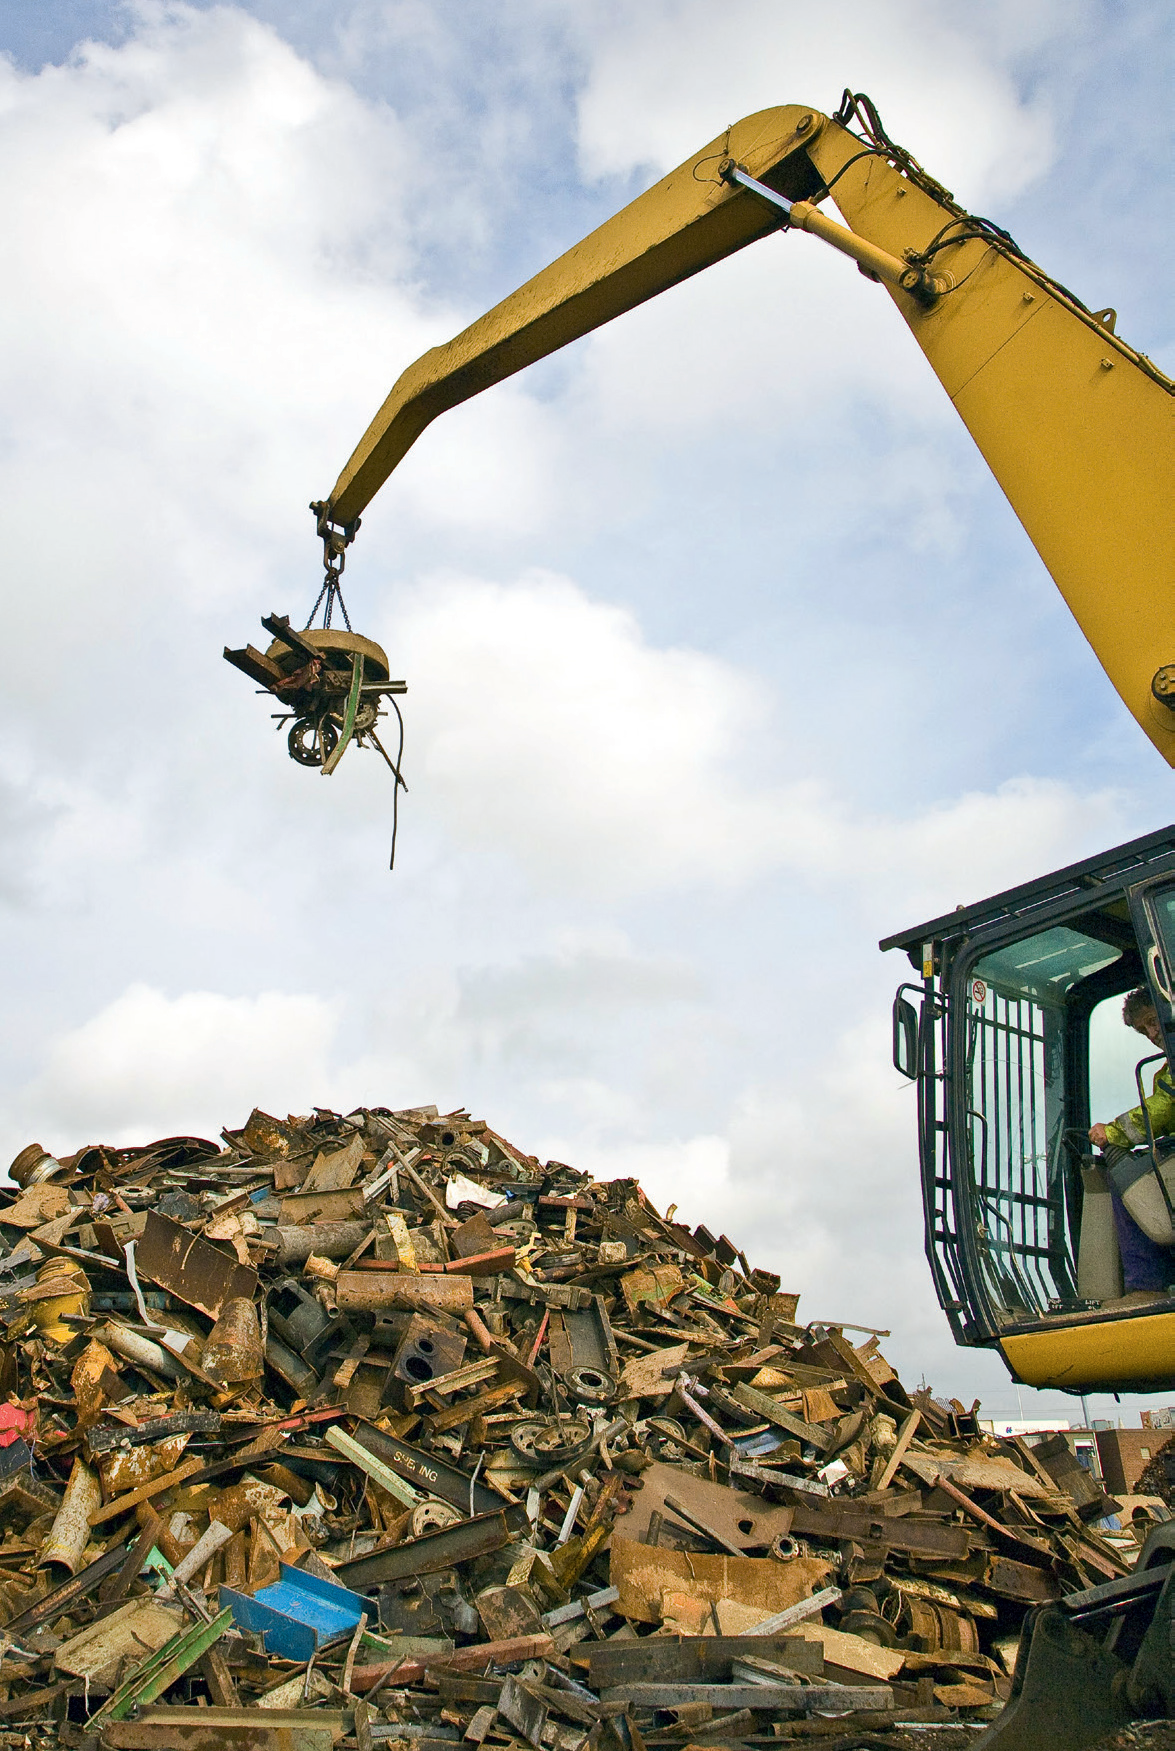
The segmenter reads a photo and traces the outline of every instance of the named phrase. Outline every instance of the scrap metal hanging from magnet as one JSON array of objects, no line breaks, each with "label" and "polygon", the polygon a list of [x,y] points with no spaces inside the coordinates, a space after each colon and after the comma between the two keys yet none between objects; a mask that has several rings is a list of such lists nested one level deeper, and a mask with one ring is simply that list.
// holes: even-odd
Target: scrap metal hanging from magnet
[{"label": "scrap metal hanging from magnet", "polygon": [[[273,714],[279,727],[289,724],[287,743],[290,758],[300,765],[318,768],[323,776],[332,775],[350,744],[373,745],[391,769],[395,781],[391,862],[394,866],[400,787],[407,789],[401,770],[405,726],[395,696],[407,693],[406,681],[391,679],[387,655],[377,643],[353,631],[339,583],[345,563],[345,550],[359,527],[359,519],[344,528],[330,523],[325,504],[314,503],[318,533],[323,541],[325,578],[305,629],[296,631],[287,617],[271,613],[260,621],[273,640],[264,652],[250,645],[238,650],[224,648],[224,657],[278,701],[283,710]],[[394,760],[375,731],[384,699],[390,700],[399,727],[398,748]],[[336,605],[342,616],[344,628],[331,626]],[[322,625],[312,625],[321,609]]]}]

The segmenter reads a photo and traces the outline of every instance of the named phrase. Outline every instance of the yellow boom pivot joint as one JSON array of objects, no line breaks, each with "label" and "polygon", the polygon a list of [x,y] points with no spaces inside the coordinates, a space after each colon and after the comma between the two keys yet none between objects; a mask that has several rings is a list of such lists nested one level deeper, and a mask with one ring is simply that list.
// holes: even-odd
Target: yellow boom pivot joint
[{"label": "yellow boom pivot joint", "polygon": [[807,231],[855,261],[865,276],[904,290],[924,309],[930,309],[944,293],[953,288],[955,281],[948,275],[932,275],[910,255],[902,260],[829,218],[809,201],[789,199],[755,178],[744,167],[729,159],[718,167],[723,181],[748,190],[778,209],[781,214],[780,227]]}]

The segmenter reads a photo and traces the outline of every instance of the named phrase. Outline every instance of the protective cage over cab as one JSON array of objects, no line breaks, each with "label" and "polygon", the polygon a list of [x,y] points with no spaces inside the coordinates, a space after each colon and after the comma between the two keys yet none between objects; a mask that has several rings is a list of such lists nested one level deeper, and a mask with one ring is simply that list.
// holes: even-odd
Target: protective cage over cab
[{"label": "protective cage over cab", "polygon": [[[1175,1052],[1175,826],[885,939],[881,949],[904,948],[922,979],[900,986],[894,1004],[894,1066],[917,1083],[919,1144],[927,1252],[938,1298],[961,1345],[998,1347],[1018,1380],[1065,1390],[1161,1390],[1175,1385],[1175,1298],[1124,1299],[1118,1223],[1105,1164],[1088,1141],[1089,1128],[1139,1106],[1157,1071],[1166,1075],[1163,1053],[1122,1023],[1123,994],[1146,984],[1155,1004],[1168,1054]],[[1131,1175],[1158,1210],[1152,1240],[1175,1239],[1175,1137],[1163,1139],[1146,1120],[1144,1140],[1112,1170],[1119,1189]]]}]

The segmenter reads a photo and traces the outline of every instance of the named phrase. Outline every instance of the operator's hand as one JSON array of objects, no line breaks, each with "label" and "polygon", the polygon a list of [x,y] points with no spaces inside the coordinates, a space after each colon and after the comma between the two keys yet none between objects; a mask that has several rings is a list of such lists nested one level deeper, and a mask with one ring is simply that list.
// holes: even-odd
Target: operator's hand
[{"label": "operator's hand", "polygon": [[1107,1129],[1105,1125],[1100,1123],[1092,1126],[1088,1133],[1091,1143],[1100,1148],[1104,1148],[1108,1141]]}]

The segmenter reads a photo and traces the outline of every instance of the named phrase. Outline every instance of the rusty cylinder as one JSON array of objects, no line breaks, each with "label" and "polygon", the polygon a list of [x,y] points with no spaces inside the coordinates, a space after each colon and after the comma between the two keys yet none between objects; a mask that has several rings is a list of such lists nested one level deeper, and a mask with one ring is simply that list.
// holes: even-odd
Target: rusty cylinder
[{"label": "rusty cylinder", "polygon": [[254,1304],[249,1298],[237,1297],[225,1302],[219,1318],[204,1345],[202,1361],[203,1371],[215,1379],[231,1384],[249,1381],[260,1377],[265,1369],[258,1313]]},{"label": "rusty cylinder", "polygon": [[354,1222],[337,1222],[300,1225],[276,1225],[271,1234],[278,1242],[277,1264],[284,1270],[296,1265],[303,1265],[312,1253],[330,1259],[346,1259],[361,1245],[370,1232],[370,1224]]},{"label": "rusty cylinder", "polygon": [[102,1490],[98,1476],[81,1459],[75,1459],[62,1502],[40,1554],[38,1567],[61,1566],[72,1576],[76,1573],[90,1538],[90,1517],[102,1506]]},{"label": "rusty cylinder", "polygon": [[39,1143],[34,1143],[21,1150],[10,1165],[9,1176],[19,1186],[24,1189],[43,1183],[66,1171],[62,1163],[45,1151]]}]

